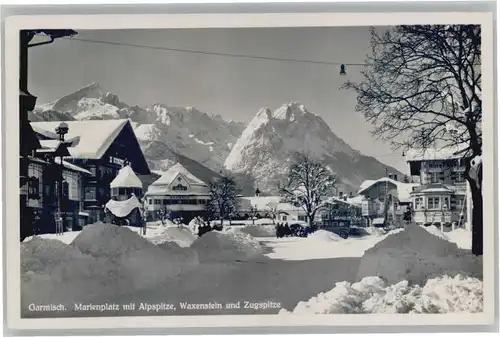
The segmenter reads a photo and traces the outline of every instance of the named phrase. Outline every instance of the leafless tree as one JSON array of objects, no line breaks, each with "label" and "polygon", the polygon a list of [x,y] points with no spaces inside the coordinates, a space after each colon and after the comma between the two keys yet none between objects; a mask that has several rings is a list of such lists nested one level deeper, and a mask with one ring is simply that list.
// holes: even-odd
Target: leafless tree
[{"label": "leafless tree", "polygon": [[335,174],[320,160],[314,158],[308,154],[296,153],[288,171],[287,176],[283,182],[279,184],[279,189],[285,200],[298,207],[302,208],[306,214],[309,225],[313,224],[316,213],[321,208],[326,197],[334,195],[336,181],[337,181]]},{"label": "leafless tree", "polygon": [[396,148],[418,148],[423,151],[432,146],[442,148],[459,149],[466,168],[465,175],[471,189],[473,203],[472,240],[472,252],[477,255],[482,255],[483,246],[482,185],[482,135],[481,124],[482,120],[481,75],[481,31],[479,25],[415,25],[413,26],[398,26],[382,32],[376,29],[371,29],[371,41],[372,53],[366,60],[367,67],[362,72],[363,80],[359,83],[347,82],[343,87],[355,90],[357,94],[357,110],[363,113],[366,120],[374,125],[374,134],[385,140],[389,140]]},{"label": "leafless tree", "polygon": [[279,206],[279,203],[277,202],[271,201],[273,202],[270,202],[266,205],[267,209],[268,212],[272,219],[273,225],[275,224],[275,221],[278,217],[280,213],[278,206]]},{"label": "leafless tree", "polygon": [[228,175],[222,175],[221,177],[215,180],[209,184],[209,191],[211,198],[209,203],[207,206],[207,211],[212,214],[218,214],[222,226],[224,218],[229,217],[236,212],[237,206],[237,195],[238,193],[236,184],[233,178]]}]

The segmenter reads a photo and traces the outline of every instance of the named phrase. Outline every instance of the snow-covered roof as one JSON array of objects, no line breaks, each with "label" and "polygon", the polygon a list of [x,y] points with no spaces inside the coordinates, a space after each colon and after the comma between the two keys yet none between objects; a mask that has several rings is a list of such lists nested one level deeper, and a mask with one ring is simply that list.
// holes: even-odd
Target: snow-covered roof
[{"label": "snow-covered roof", "polygon": [[209,197],[210,195],[208,188],[200,185],[193,185],[188,191],[176,190],[174,191],[170,189],[168,185],[154,186],[150,185],[146,191],[145,196],[190,196]]},{"label": "snow-covered roof", "polygon": [[[166,172],[162,172],[162,175],[148,187],[146,194],[148,196],[173,195],[209,196],[208,185],[204,182],[195,176],[179,163],[177,163],[168,169]],[[189,187],[186,191],[180,190],[172,190],[171,187],[172,182],[178,177],[182,177],[189,185]]]},{"label": "snow-covered roof", "polygon": [[[63,160],[63,166],[68,169],[91,175],[91,172],[81,167]],[[61,160],[60,157],[55,157],[57,158],[54,158],[55,163],[60,165],[61,164]]]},{"label": "snow-covered roof", "polygon": [[[117,120],[95,120],[69,121],[65,122],[68,126],[68,132],[65,137],[66,141],[73,141],[73,145],[68,148],[72,158],[95,159],[100,159],[124,127],[130,121],[127,119],[119,119]],[[54,132],[61,122],[55,122],[32,122],[31,125],[34,131],[49,138],[58,139],[58,135]],[[45,145],[49,146],[53,144],[45,141]]]},{"label": "snow-covered roof", "polygon": [[279,196],[262,196],[257,197],[241,197],[241,200],[246,200],[249,204],[258,209],[262,210],[267,209],[269,208],[269,204],[278,204],[282,203],[283,198]]},{"label": "snow-covered roof", "polygon": [[440,184],[435,184],[433,185],[428,185],[420,186],[420,188],[414,190],[412,194],[419,193],[446,193],[448,194],[455,193],[455,190],[452,189]]},{"label": "snow-covered roof", "polygon": [[142,183],[133,170],[129,165],[127,165],[120,169],[117,175],[110,184],[111,188],[142,188]]},{"label": "snow-covered roof", "polygon": [[366,183],[357,193],[358,195],[362,194],[368,190],[373,186],[378,183],[385,182],[390,183],[396,186],[398,195],[397,196],[400,202],[409,202],[411,198],[411,193],[414,187],[419,186],[419,184],[411,183],[403,183],[387,177],[384,177],[377,180],[371,181],[371,183]]},{"label": "snow-covered roof", "polygon": [[372,186],[372,184],[377,180],[366,180],[362,182],[360,186],[360,190],[364,190],[366,187],[371,186]]},{"label": "snow-covered roof", "polygon": [[264,197],[240,197],[239,208],[242,210],[248,210],[251,206],[255,207],[259,211],[265,212],[270,210],[270,205],[274,204],[277,211],[282,212],[303,212],[303,207],[297,207],[292,204],[288,202],[282,202],[283,198],[279,196],[268,196]]},{"label": "snow-covered roof", "polygon": [[407,162],[417,161],[434,160],[459,159],[463,157],[463,151],[467,150],[467,145],[462,145],[458,146],[451,146],[440,148],[429,148],[423,149],[413,148],[408,150],[405,155]]},{"label": "snow-covered roof", "polygon": [[41,143],[42,148],[47,148],[52,149],[57,148],[60,143],[61,142],[57,139],[51,139],[49,140],[40,140],[40,145]]},{"label": "snow-covered roof", "polygon": [[121,218],[128,216],[135,208],[141,209],[142,205],[135,195],[132,195],[129,199],[121,201],[111,199],[106,203],[105,208],[111,212],[114,215]]},{"label": "snow-covered roof", "polygon": [[358,205],[359,206],[361,205],[364,198],[364,196],[362,195],[358,195],[347,199],[348,202],[354,205]]},{"label": "snow-covered roof", "polygon": [[175,178],[180,174],[187,180],[189,184],[194,185],[199,185],[208,186],[203,181],[195,176],[179,163],[177,163],[171,167],[165,172],[162,173],[161,177],[151,184],[154,185],[170,185]]},{"label": "snow-covered roof", "polygon": [[361,203],[362,202],[355,202],[356,199],[352,198],[349,198],[345,199],[333,196],[333,197],[328,198],[326,201],[326,203],[341,203],[353,206],[359,207]]}]

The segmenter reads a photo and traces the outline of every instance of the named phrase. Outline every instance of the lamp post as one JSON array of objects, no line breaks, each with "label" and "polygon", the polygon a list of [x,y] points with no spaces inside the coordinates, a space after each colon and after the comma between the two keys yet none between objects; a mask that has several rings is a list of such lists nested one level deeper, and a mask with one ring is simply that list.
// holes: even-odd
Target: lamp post
[{"label": "lamp post", "polygon": [[[63,185],[63,173],[64,169],[63,160],[63,156],[61,152],[60,159],[60,173],[58,177],[58,196],[57,201],[56,224],[56,233],[61,235],[64,231],[62,212]],[[56,127],[55,131],[59,136],[60,144],[63,144],[65,135],[68,133],[69,127],[65,122],[61,122],[58,127]]]}]

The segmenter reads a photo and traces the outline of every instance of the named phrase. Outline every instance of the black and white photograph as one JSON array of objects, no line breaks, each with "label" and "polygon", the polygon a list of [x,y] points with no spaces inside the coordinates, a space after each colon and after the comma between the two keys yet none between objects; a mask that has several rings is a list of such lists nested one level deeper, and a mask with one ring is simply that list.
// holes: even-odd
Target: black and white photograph
[{"label": "black and white photograph", "polygon": [[18,33],[19,111],[8,111],[8,117],[19,122],[18,147],[18,175],[6,178],[20,182],[16,190],[7,193],[19,203],[17,223],[9,223],[20,248],[20,319],[129,317],[240,316],[264,315],[293,320],[314,315],[367,314],[406,314],[411,317],[456,314],[484,314],[488,297],[484,284],[491,284],[493,264],[493,211],[484,211],[492,200],[492,131],[483,137],[484,124],[493,123],[490,109],[483,122],[483,98],[491,109],[493,97],[486,97],[484,57],[490,60],[492,49],[483,49],[491,35],[477,19],[457,24],[423,24],[324,26],[115,29],[59,27],[24,29]]}]

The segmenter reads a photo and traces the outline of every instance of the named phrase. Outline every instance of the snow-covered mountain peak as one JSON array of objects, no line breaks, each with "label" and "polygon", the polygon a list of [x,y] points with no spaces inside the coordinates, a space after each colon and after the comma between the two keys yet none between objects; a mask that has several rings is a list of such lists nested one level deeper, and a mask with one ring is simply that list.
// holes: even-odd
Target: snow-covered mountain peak
[{"label": "snow-covered mountain peak", "polygon": [[[294,153],[298,152],[306,154],[315,158],[328,161],[334,171],[344,171],[337,162],[341,160],[352,163],[360,160],[361,155],[333,133],[330,128],[319,115],[309,112],[303,103],[297,102],[291,102],[282,105],[272,112],[269,108],[261,108],[243,132],[241,136],[233,146],[224,164],[225,168],[236,173],[245,173],[253,176],[265,186],[268,185],[271,190],[280,177],[286,170]],[[355,186],[361,182],[362,178],[356,176],[354,172],[349,173],[346,168],[343,180],[347,185]],[[379,162],[379,168],[384,167]]]}]

